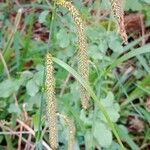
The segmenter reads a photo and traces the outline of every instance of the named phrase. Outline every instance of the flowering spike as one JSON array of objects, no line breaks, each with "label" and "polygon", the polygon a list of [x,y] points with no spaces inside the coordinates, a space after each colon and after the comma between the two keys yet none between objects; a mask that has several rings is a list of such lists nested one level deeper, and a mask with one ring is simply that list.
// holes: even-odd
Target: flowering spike
[{"label": "flowering spike", "polygon": [[[68,9],[72,16],[77,27],[78,41],[78,71],[82,78],[87,82],[88,82],[89,78],[89,61],[87,49],[87,43],[84,31],[84,27],[82,19],[79,12],[71,2],[63,0],[57,0],[56,3],[63,6],[64,7]],[[90,97],[88,93],[84,87],[82,86],[80,86],[80,93],[82,106],[85,110],[86,109],[89,107],[89,101]]]},{"label": "flowering spike", "polygon": [[125,28],[124,21],[124,14],[122,0],[110,0],[110,1],[112,8],[113,13],[115,18],[116,18],[118,26],[118,28],[120,35],[124,42],[124,43],[128,43],[128,39]]},{"label": "flowering spike", "polygon": [[51,54],[47,54],[46,57],[46,87],[47,103],[47,114],[49,130],[49,139],[50,145],[53,150],[56,150],[58,147],[58,139],[57,122],[56,105],[55,90],[54,91],[55,86],[55,80],[53,76],[53,69],[52,58]]}]

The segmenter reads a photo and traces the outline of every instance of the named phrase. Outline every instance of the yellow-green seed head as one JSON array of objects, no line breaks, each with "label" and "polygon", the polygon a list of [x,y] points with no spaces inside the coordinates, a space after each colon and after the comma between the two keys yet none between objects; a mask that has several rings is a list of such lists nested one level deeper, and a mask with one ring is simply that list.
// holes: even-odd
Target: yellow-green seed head
[{"label": "yellow-green seed head", "polygon": [[121,37],[126,44],[128,40],[128,39],[125,28],[124,21],[124,16],[123,5],[122,0],[110,0],[110,1],[112,8],[112,9],[114,16],[116,19],[118,26],[118,30],[120,34]]},{"label": "yellow-green seed head", "polygon": [[[81,16],[79,12],[76,8],[71,2],[67,1],[63,1],[62,3],[61,1],[61,5],[68,9],[71,14],[73,18],[77,28],[78,40],[78,53],[77,51],[78,59],[78,71],[82,78],[87,82],[88,82],[89,74],[89,61],[87,49],[87,43],[84,31],[84,27],[83,22]],[[81,103],[83,108],[86,109],[89,107],[89,100],[90,98],[88,93],[84,87],[82,86],[80,86]]]},{"label": "yellow-green seed head", "polygon": [[64,5],[65,1],[66,0],[57,0],[55,1],[57,5]]},{"label": "yellow-green seed head", "polygon": [[74,149],[75,141],[75,130],[74,121],[66,116],[65,115],[59,114],[59,116],[63,118],[68,128],[68,150],[73,150]]},{"label": "yellow-green seed head", "polygon": [[46,83],[45,81],[46,87],[47,104],[46,107],[47,105],[47,116],[48,120],[49,134],[49,142],[52,149],[55,150],[58,148],[58,139],[57,122],[56,106],[55,89],[55,81],[53,75],[53,67],[52,58],[51,54],[47,54],[46,57]]}]

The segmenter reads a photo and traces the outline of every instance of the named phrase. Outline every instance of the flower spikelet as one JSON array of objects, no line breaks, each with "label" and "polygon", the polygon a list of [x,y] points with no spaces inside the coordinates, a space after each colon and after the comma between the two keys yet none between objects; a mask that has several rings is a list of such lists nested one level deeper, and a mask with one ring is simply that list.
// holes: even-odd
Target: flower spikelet
[{"label": "flower spikelet", "polygon": [[63,118],[68,128],[68,150],[73,150],[74,149],[75,141],[75,128],[73,120],[64,115],[60,114],[58,115]]},{"label": "flower spikelet", "polygon": [[[62,0],[57,0],[56,4],[60,4],[64,7],[68,9],[72,16],[77,28],[78,40],[78,71],[82,78],[88,83],[89,77],[89,61],[87,49],[87,43],[84,31],[84,25],[81,17],[79,12],[71,2]],[[89,101],[90,97],[88,93],[84,87],[82,85],[80,88],[80,94],[82,106],[85,110],[86,109],[89,107]]]},{"label": "flower spikelet", "polygon": [[111,5],[114,16],[116,18],[118,26],[118,28],[120,35],[124,42],[125,43],[129,42],[128,41],[128,38],[126,33],[124,21],[124,14],[122,0],[110,0]]},{"label": "flower spikelet", "polygon": [[54,91],[55,85],[55,80],[53,76],[53,67],[52,58],[51,54],[47,54],[46,57],[46,83],[45,81],[46,85],[46,89],[47,103],[47,116],[48,120],[49,134],[49,139],[50,145],[53,150],[56,150],[58,147],[58,139],[57,122],[56,105],[55,90]]}]

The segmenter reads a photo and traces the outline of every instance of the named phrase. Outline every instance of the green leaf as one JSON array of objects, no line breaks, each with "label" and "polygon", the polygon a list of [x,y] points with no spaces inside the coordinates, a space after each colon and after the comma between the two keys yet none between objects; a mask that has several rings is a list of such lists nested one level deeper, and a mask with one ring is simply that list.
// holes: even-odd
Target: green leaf
[{"label": "green leaf", "polygon": [[145,58],[141,55],[138,55],[136,56],[140,63],[144,68],[147,72],[149,75],[150,73],[150,69]]},{"label": "green leaf", "polygon": [[115,52],[121,52],[119,53],[123,52],[123,48],[121,44],[118,40],[111,40],[113,41],[109,42],[109,47]]},{"label": "green leaf", "polygon": [[132,150],[139,150],[138,146],[136,145],[132,139],[128,134],[128,133],[127,129],[123,126],[122,125],[118,126],[116,124],[116,129],[117,129],[120,136],[126,143],[127,141],[127,143],[130,147]]},{"label": "green leaf", "polygon": [[31,117],[33,117],[33,121],[34,131],[37,132],[39,127],[39,114],[37,112],[36,114]]},{"label": "green leaf", "polygon": [[41,94],[39,93],[37,94],[36,95],[31,97],[27,99],[27,106],[26,107],[27,111],[32,111],[33,109],[34,104],[36,107],[40,107],[41,98]]},{"label": "green leaf", "polygon": [[25,81],[31,79],[33,77],[33,73],[29,71],[23,71],[21,74],[20,79],[21,77],[21,80]]},{"label": "green leaf", "polygon": [[[107,52],[108,46],[107,41],[106,40],[102,40],[101,38],[99,45],[98,43],[98,47],[99,51],[103,53],[104,54]],[[106,58],[105,54],[103,57],[105,56]]]},{"label": "green leaf", "polygon": [[108,92],[106,98],[101,99],[101,102],[104,107],[111,107],[113,104],[114,100],[114,96],[112,92]]},{"label": "green leaf", "polygon": [[39,20],[38,18],[39,23],[43,23],[46,22],[46,17],[48,16],[49,12],[48,10],[44,10],[46,11],[41,12],[39,16]]},{"label": "green leaf", "polygon": [[150,0],[141,0],[144,2],[148,4],[150,4]]},{"label": "green leaf", "polygon": [[72,57],[73,56],[76,49],[74,48],[76,47],[74,47],[70,45],[64,49],[63,50],[58,52],[57,54],[57,58],[62,59],[60,60],[67,61],[68,59],[68,57]]},{"label": "green leaf", "polygon": [[149,95],[150,94],[149,90],[150,91],[149,89],[150,75],[146,75],[148,76],[144,76],[146,77],[137,84],[135,85],[137,86],[131,93],[126,101],[125,101],[121,104],[121,108],[123,108],[128,107],[126,106],[134,100],[134,99],[142,97],[145,93]]},{"label": "green leaf", "polygon": [[10,104],[9,109],[8,107],[8,112],[11,113],[21,113],[21,111],[19,107],[17,106],[15,105],[17,104]]},{"label": "green leaf", "polygon": [[150,52],[150,44],[146,44],[148,45],[145,45],[139,48],[135,49],[134,49],[131,51],[127,53],[121,57],[117,59],[114,60],[114,62],[112,62],[110,66],[107,70],[106,72],[109,71],[114,68],[118,65],[127,60],[138,55]]},{"label": "green leaf", "polygon": [[92,149],[93,145],[93,138],[92,140],[93,136],[90,135],[92,134],[90,130],[87,129],[85,135],[84,134],[85,141],[85,145],[87,150],[88,150]]},{"label": "green leaf", "polygon": [[70,96],[69,100],[71,98],[74,103],[78,103],[77,102],[79,103],[80,99],[80,94],[78,88],[78,83],[73,82],[75,83],[71,84],[70,85],[70,93],[69,98]]},{"label": "green leaf", "polygon": [[98,59],[102,60],[103,58],[103,56],[98,49],[98,46],[96,45],[90,45],[88,49],[89,49],[88,55],[92,58],[96,60],[97,59]]},{"label": "green leaf", "polygon": [[38,3],[40,3],[44,0],[37,0]]},{"label": "green leaf", "polygon": [[117,143],[113,141],[110,147],[109,147],[104,150],[121,150],[121,148],[118,143]]},{"label": "green leaf", "polygon": [[33,79],[38,86],[42,86],[44,81],[43,82],[44,75],[44,71],[40,71],[38,72],[34,75]]},{"label": "green leaf", "polygon": [[15,80],[8,80],[10,79],[6,80],[0,83],[0,97],[5,98],[9,97],[10,96],[18,90],[20,86],[19,81]]},{"label": "green leaf", "polygon": [[84,123],[86,126],[92,126],[92,119],[93,115],[91,114],[89,114],[88,118],[86,115],[86,111],[85,110],[81,110],[80,117],[80,118]]},{"label": "green leaf", "polygon": [[150,123],[150,112],[147,111],[141,107],[136,108],[141,112],[144,116],[145,121],[148,121],[149,125]]},{"label": "green leaf", "polygon": [[[114,102],[114,96],[112,92],[108,92],[107,96],[105,97],[107,98],[101,99],[102,106],[103,105],[104,106],[107,111],[107,112],[109,115],[112,121],[115,122],[119,119],[120,115],[119,116],[119,111],[120,109],[119,104]],[[100,119],[101,119],[106,122],[107,122],[105,117],[101,112],[100,115]]]},{"label": "green leaf", "polygon": [[39,88],[33,79],[28,81],[26,86],[27,92],[27,94],[31,96],[35,96],[36,94],[39,90]]},{"label": "green leaf", "polygon": [[140,0],[134,0],[134,2],[131,0],[126,0],[126,4],[125,8],[126,10],[130,10],[130,9],[134,11],[137,11],[142,10],[142,4],[138,1]]},{"label": "green leaf", "polygon": [[[110,107],[106,108],[107,111],[110,117],[113,122],[117,122],[117,121],[119,118],[120,117],[119,112],[120,108],[118,103],[114,104],[113,103],[112,107]],[[105,119],[106,121],[106,118]]]},{"label": "green leaf", "polygon": [[111,145],[112,141],[112,136],[111,132],[106,126],[106,125],[101,122],[102,121],[97,120],[96,121],[93,128],[93,134],[95,139],[99,145],[99,146],[104,147],[109,147]]},{"label": "green leaf", "polygon": [[61,29],[57,34],[56,36],[57,38],[58,44],[61,48],[65,48],[69,46],[70,42],[69,35],[65,29]]}]

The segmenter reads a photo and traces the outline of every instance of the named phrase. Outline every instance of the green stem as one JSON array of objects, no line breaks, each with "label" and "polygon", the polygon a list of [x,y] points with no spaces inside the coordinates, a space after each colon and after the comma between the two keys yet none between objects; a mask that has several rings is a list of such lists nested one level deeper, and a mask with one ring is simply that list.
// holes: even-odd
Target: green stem
[{"label": "green stem", "polygon": [[[39,118],[38,131],[36,139],[37,144],[42,138],[41,135],[42,137],[41,131],[41,127],[42,129],[41,124],[42,120],[41,122],[43,112],[44,104],[44,92],[41,97],[40,107],[39,112]],[[50,41],[53,28],[53,24],[55,16],[56,8],[54,3],[54,8],[52,12],[52,16],[51,21],[49,33],[49,38],[48,42],[49,40],[48,45],[51,43],[49,43]],[[46,77],[45,74],[46,74],[46,70],[44,69],[43,86],[44,85]],[[46,54],[48,51],[48,47],[45,52]],[[49,6],[49,3],[48,4]]]}]

